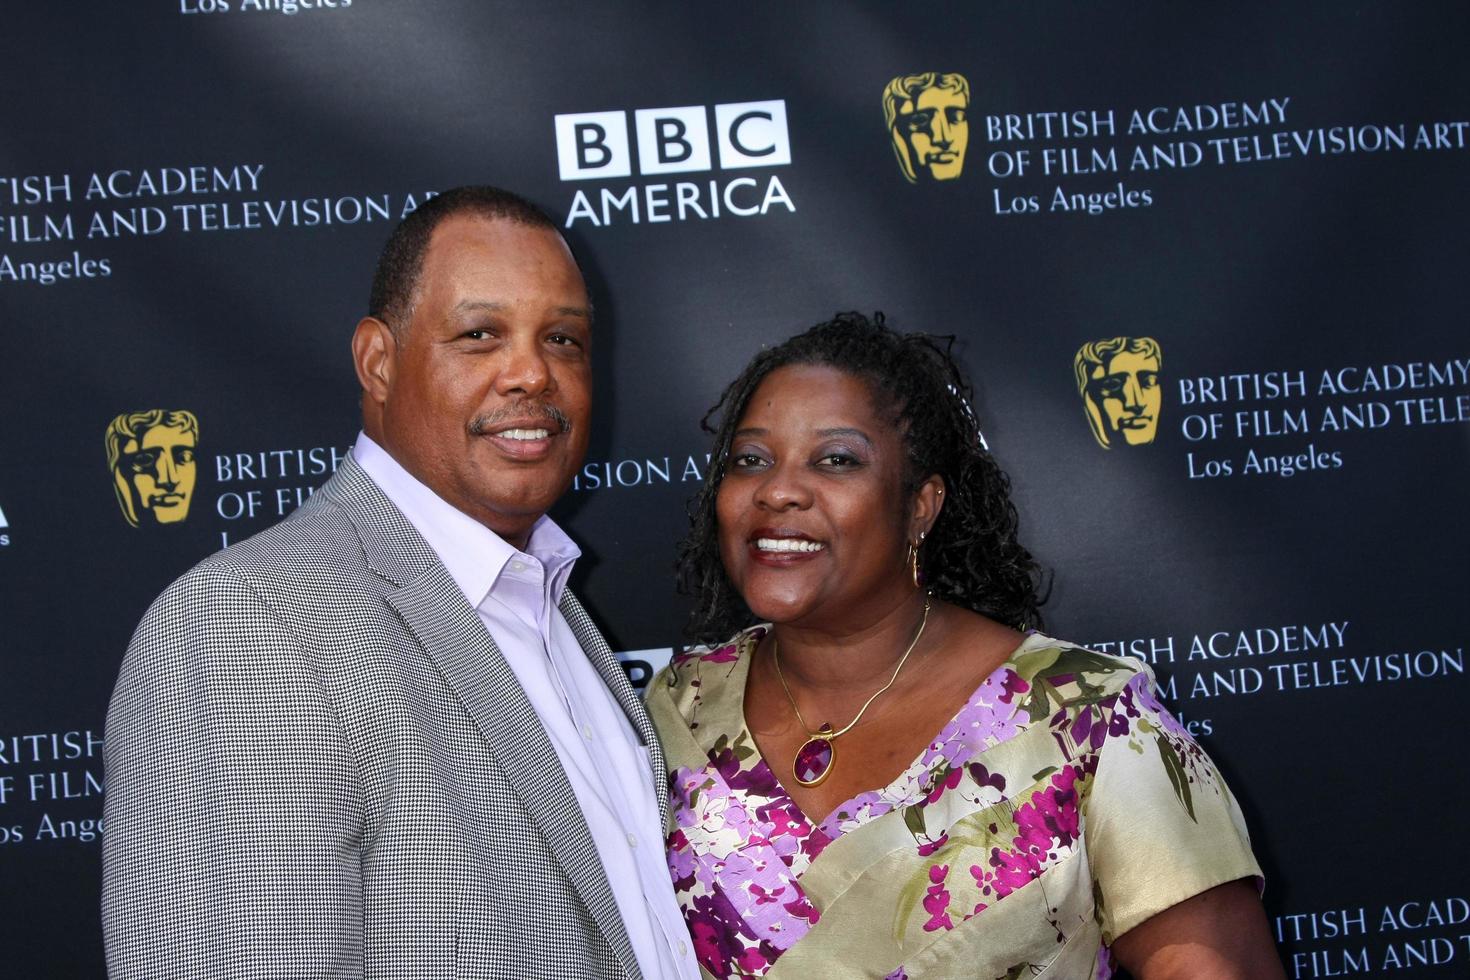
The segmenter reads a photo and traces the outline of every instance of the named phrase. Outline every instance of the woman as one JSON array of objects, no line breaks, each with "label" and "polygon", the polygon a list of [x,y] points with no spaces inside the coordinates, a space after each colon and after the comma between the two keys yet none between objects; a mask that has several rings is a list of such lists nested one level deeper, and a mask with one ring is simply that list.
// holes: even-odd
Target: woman
[{"label": "woman", "polygon": [[675,826],[668,839],[671,874],[704,970],[714,977],[1108,977],[1118,962],[1139,978],[1281,976],[1255,886],[1259,876],[1239,811],[1209,759],[1155,699],[1147,667],[1133,660],[1100,655],[1025,630],[1038,622],[1037,565],[1017,540],[1007,481],[985,450],[956,365],[934,342],[848,313],[761,353],[724,394],[712,468],[681,556],[682,582],[698,597],[692,631],[708,645],[678,657],[650,687],[649,702],[670,762]]}]

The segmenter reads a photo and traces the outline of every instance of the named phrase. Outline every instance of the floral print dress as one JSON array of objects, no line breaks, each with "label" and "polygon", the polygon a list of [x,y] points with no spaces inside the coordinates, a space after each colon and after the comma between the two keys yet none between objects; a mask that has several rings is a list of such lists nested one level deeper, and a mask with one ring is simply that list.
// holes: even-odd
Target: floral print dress
[{"label": "floral print dress", "polygon": [[1154,696],[1151,672],[1138,660],[1102,655],[1034,633],[986,679],[919,757],[891,785],[858,795],[818,822],[798,809],[761,755],[744,722],[743,699],[752,652],[767,627],[753,627],[725,646],[680,654],[649,686],[648,703],[669,760],[672,803],[668,856],[672,877],[705,977],[1104,978],[1112,975],[1111,940],[1156,913],[1218,884],[1259,875],[1239,809],[1210,759]]}]

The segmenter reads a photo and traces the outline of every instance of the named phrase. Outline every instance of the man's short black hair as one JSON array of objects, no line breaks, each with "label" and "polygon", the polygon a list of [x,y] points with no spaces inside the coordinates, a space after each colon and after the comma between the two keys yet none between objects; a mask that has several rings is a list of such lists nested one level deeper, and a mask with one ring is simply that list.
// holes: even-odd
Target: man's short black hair
[{"label": "man's short black hair", "polygon": [[534,203],[511,192],[485,184],[453,188],[427,199],[398,224],[388,239],[376,267],[369,300],[369,315],[386,323],[400,341],[411,317],[425,254],[434,230],[448,217],[463,214],[510,221],[529,226],[545,228],[560,233],[557,223]]}]

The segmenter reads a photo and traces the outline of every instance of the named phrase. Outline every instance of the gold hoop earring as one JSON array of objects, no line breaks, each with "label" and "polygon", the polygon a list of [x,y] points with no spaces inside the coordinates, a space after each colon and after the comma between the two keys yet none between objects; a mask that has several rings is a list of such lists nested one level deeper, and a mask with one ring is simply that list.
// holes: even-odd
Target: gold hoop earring
[{"label": "gold hoop earring", "polygon": [[909,548],[907,565],[908,563],[912,579],[915,589],[923,589],[923,581],[919,561],[919,550],[925,536],[921,531],[917,542],[910,543]]}]

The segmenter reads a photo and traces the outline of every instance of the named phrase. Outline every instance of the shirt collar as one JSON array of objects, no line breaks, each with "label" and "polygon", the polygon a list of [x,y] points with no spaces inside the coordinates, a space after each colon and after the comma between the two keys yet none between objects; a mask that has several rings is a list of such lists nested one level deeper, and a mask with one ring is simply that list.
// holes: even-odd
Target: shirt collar
[{"label": "shirt collar", "polygon": [[360,432],[353,449],[354,458],[432,548],[473,608],[480,606],[511,559],[520,553],[539,561],[545,570],[549,603],[557,605],[581,549],[545,514],[532,527],[525,552],[520,552],[491,530],[447,502],[410,473],[364,432]]}]

